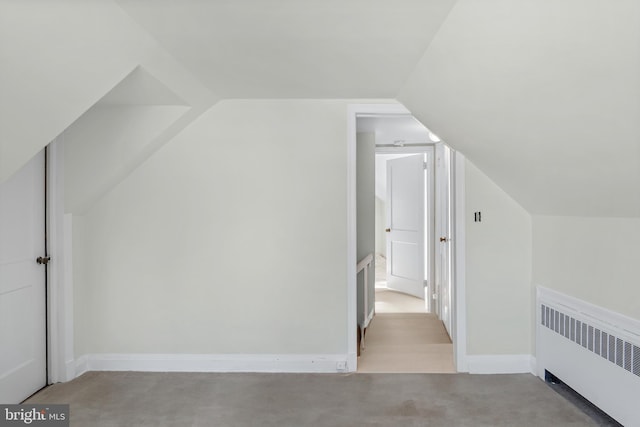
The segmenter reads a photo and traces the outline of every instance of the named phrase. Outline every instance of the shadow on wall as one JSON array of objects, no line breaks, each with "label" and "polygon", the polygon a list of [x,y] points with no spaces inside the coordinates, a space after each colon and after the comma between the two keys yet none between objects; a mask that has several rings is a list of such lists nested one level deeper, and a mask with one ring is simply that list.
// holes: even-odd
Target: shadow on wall
[{"label": "shadow on wall", "polygon": [[190,110],[190,106],[166,86],[142,67],[137,67],[87,111],[58,137],[64,143],[65,161],[65,212],[70,213],[82,213],[154,152],[162,143],[161,137],[169,127]]}]

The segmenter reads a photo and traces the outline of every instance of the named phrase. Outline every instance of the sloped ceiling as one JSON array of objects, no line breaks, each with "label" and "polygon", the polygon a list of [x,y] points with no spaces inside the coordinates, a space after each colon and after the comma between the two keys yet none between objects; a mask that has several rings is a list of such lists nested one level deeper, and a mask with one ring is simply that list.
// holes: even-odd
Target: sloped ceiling
[{"label": "sloped ceiling", "polygon": [[122,48],[128,44],[134,50],[138,45],[131,27],[123,26],[121,32],[113,35],[110,30],[110,19],[124,14],[113,4],[94,2],[58,2],[36,1],[30,2],[11,0],[0,2],[0,183],[14,172],[51,141],[136,66],[134,59]]},{"label": "sloped ceiling", "polygon": [[142,67],[137,67],[108,93],[61,134],[57,140],[64,142],[65,198],[64,208],[66,213],[81,214],[105,194],[148,157],[157,147],[157,141],[169,127],[173,125],[191,109],[181,98]]},{"label": "sloped ceiling", "polygon": [[456,0],[348,0],[301,1],[297,0],[221,0],[213,1],[191,0],[117,0],[120,5],[167,50],[214,92],[226,98],[320,98],[395,97],[400,87],[421,56]]},{"label": "sloped ceiling", "polygon": [[537,0],[459,0],[397,97],[418,118],[450,145],[459,150],[530,212],[536,214],[591,216],[640,216],[640,2],[633,0],[610,1],[590,0],[541,1]]},{"label": "sloped ceiling", "polygon": [[110,105],[189,105],[185,101],[142,67],[137,67],[109,92],[96,103],[103,106]]},{"label": "sloped ceiling", "polygon": [[[0,184],[60,134],[138,66],[143,65],[157,77],[170,86],[180,99],[192,107],[191,120],[216,101],[216,97],[169,55],[119,7],[112,0],[60,1],[36,0],[29,1],[8,0],[0,2]],[[120,102],[117,92],[111,102]],[[133,79],[140,77],[134,73]]]},{"label": "sloped ceiling", "polygon": [[374,133],[376,145],[387,145],[397,143],[417,144],[424,143],[433,143],[429,138],[429,130],[420,122],[410,115],[404,116],[384,116],[362,117],[357,118],[356,132]]},{"label": "sloped ceiling", "polygon": [[256,0],[188,1],[117,0],[119,5],[208,87],[226,98],[398,97],[426,126],[466,156],[532,214],[592,216],[640,216],[640,1],[565,0],[553,1],[527,0],[389,1],[373,0],[310,2],[287,0],[264,2]]},{"label": "sloped ceiling", "polygon": [[[0,3],[0,182],[76,120],[136,67],[142,65],[177,96],[163,94],[159,103],[170,105],[185,104],[192,107],[125,170],[123,176],[220,98],[368,98],[397,97],[427,127],[465,155],[532,214],[603,216],[640,216],[640,1],[634,0],[426,0],[370,0],[307,2],[295,0],[262,1],[258,0],[144,0],[30,1],[8,0]],[[134,73],[102,103],[137,106],[136,94],[126,87],[128,83],[145,93],[161,93],[153,80]]]}]

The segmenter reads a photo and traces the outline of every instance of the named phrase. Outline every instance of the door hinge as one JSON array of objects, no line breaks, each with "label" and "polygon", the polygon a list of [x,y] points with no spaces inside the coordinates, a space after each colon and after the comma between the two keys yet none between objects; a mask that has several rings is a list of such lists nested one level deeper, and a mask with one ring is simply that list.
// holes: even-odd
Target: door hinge
[{"label": "door hinge", "polygon": [[424,170],[427,170],[427,162],[423,162],[423,166]]}]

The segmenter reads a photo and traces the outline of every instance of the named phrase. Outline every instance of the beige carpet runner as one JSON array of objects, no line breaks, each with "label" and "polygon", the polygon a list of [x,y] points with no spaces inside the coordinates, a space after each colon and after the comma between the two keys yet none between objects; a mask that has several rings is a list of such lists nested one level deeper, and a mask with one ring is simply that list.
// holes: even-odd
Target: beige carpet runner
[{"label": "beige carpet runner", "polygon": [[367,329],[365,342],[366,346],[358,360],[358,372],[369,373],[455,373],[453,359],[453,346],[443,324],[436,315],[425,312],[423,300],[386,289],[376,289],[376,315]]},{"label": "beige carpet runner", "polygon": [[366,339],[366,346],[358,361],[358,372],[368,373],[379,372],[392,373],[454,373],[453,352],[452,344],[442,322],[433,314],[405,313],[392,314],[388,313],[380,313],[375,316],[367,330]]}]

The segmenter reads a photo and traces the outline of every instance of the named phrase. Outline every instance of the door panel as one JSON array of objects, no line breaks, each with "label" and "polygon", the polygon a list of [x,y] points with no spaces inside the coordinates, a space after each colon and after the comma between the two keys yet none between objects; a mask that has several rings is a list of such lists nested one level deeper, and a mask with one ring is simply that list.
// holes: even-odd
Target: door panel
[{"label": "door panel", "polygon": [[417,264],[413,259],[419,251],[416,243],[403,241],[392,241],[391,246],[391,273],[394,277],[398,277],[410,280],[419,276],[419,270]]},{"label": "door panel", "polygon": [[36,263],[36,257],[44,255],[44,155],[42,151],[19,171],[0,186],[0,371],[0,403],[18,403],[46,385],[46,330],[45,307],[46,302],[45,281],[46,268]]},{"label": "door panel", "polygon": [[424,299],[424,250],[425,204],[426,190],[424,164],[424,154],[418,154],[387,161],[387,217],[388,225],[387,248],[387,287]]},{"label": "door panel", "polygon": [[441,144],[436,147],[436,243],[437,247],[436,254],[436,287],[435,287],[437,314],[444,324],[447,331],[451,337],[451,321],[452,317],[451,308],[452,283],[451,278],[451,270],[452,266],[451,259],[451,198],[450,194],[451,170],[451,162],[450,149]]}]

